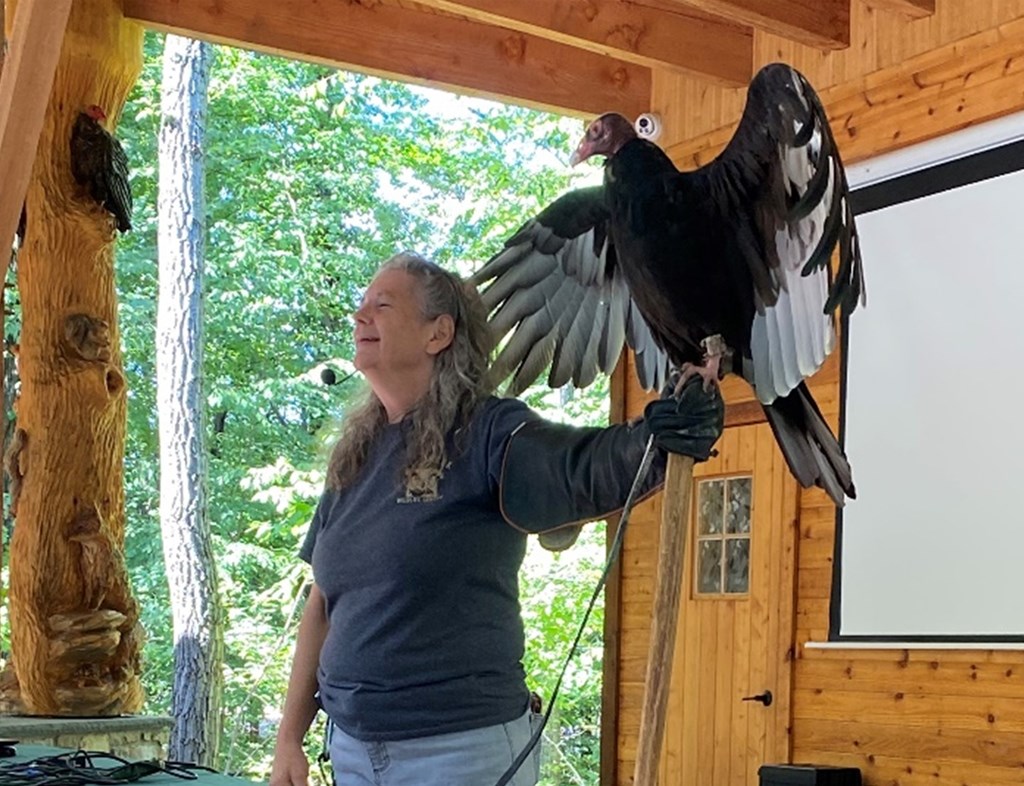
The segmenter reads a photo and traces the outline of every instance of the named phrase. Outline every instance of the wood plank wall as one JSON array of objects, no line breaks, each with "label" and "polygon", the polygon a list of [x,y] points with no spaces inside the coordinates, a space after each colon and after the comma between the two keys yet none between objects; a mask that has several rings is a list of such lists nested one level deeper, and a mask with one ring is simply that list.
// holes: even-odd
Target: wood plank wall
[{"label": "wood plank wall", "polygon": [[[754,67],[778,60],[790,63],[806,75],[819,92],[826,93],[829,88],[844,86],[854,93],[873,83],[869,76],[885,78],[890,72],[915,61],[934,66],[923,85],[910,81],[903,85],[905,95],[941,83],[950,90],[960,75],[976,79],[980,74],[959,71],[957,63],[979,47],[986,47],[1019,36],[1019,25],[1013,23],[1024,16],[1023,0],[936,0],[936,14],[912,21],[891,11],[875,10],[861,0],[852,0],[850,49],[822,52],[772,35],[757,33],[754,40]],[[663,115],[672,143],[696,139],[709,132],[734,125],[740,114],[745,95],[744,90],[722,88],[694,79],[656,72],[651,107]],[[907,134],[923,119],[917,118],[913,123],[887,105],[875,109],[889,114],[893,122],[900,122]],[[885,145],[885,138],[875,138],[872,144]],[[1020,64],[1009,63],[1011,69]]]},{"label": "wood plank wall", "polygon": [[[827,639],[835,513],[824,494],[815,490],[801,493],[792,734],[793,760],[858,766],[863,770],[868,786],[1001,786],[1024,783],[1024,652],[991,650],[806,650],[803,643]],[[1024,109],[1024,0],[937,0],[935,15],[915,21],[853,1],[851,49],[826,54],[765,34],[755,34],[755,64],[784,59],[803,71],[822,95],[846,159],[852,162]],[[630,784],[638,720],[625,709],[639,704],[643,688],[642,654],[646,652],[651,590],[657,551],[657,501],[650,501],[637,511],[625,542],[616,606],[608,615],[618,620],[616,657],[618,718],[615,767],[606,769],[605,784]],[[659,72],[654,79],[653,108],[664,116],[667,137],[661,140],[680,166],[709,160],[730,137],[741,110],[745,93]],[[834,428],[839,414],[838,365],[834,357],[812,382],[814,394]],[[649,398],[637,388],[631,368],[625,368],[626,413],[638,415]],[[731,383],[726,396],[731,403],[751,398],[741,383]]]}]

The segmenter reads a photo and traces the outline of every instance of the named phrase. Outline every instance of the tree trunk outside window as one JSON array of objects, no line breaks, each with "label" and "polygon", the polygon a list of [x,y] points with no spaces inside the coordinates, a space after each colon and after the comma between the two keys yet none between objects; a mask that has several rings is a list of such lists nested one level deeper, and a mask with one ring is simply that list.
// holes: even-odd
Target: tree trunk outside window
[{"label": "tree trunk outside window", "polygon": [[157,321],[157,394],[160,435],[160,519],[174,625],[174,681],[172,699],[174,723],[169,748],[169,759],[214,765],[220,734],[223,633],[206,500],[206,463],[203,424],[204,404],[202,379],[204,230],[204,140],[208,86],[212,54],[211,45],[168,34],[164,51],[159,148],[159,297]]}]

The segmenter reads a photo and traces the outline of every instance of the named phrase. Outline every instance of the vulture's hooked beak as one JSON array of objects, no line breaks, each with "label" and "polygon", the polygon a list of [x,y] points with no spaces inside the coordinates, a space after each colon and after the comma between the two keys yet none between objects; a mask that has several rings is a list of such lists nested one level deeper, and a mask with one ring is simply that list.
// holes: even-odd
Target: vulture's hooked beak
[{"label": "vulture's hooked beak", "polygon": [[594,153],[593,145],[588,139],[584,138],[573,153],[569,161],[571,167],[574,167],[591,157]]}]

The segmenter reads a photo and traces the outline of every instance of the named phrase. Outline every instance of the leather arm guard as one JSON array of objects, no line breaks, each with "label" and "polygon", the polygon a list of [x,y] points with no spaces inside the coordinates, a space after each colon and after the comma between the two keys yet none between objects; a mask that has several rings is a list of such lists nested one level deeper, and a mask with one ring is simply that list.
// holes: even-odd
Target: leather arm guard
[{"label": "leather arm guard", "polygon": [[[641,461],[650,431],[643,421],[602,428],[583,428],[537,420],[525,423],[512,434],[505,451],[499,486],[499,498],[503,517],[513,526],[529,533],[539,533],[541,545],[553,551],[565,549],[574,543],[583,524],[617,513],[624,504]],[[658,490],[664,481],[666,456],[662,450],[657,450],[649,473],[640,490],[640,500]]]}]

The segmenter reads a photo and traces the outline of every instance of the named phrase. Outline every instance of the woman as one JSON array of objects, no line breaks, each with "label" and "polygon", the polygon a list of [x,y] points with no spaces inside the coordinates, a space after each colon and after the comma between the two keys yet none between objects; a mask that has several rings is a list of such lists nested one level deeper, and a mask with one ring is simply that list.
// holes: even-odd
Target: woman
[{"label": "woman", "polygon": [[[650,432],[670,449],[706,459],[722,428],[722,406],[718,393],[704,394],[699,384],[685,387],[680,397],[654,402],[641,422],[602,429],[582,429],[547,423],[517,400],[492,397],[487,371],[492,343],[480,297],[452,274],[414,254],[399,254],[381,266],[355,315],[356,365],[371,386],[367,401],[349,416],[329,462],[327,485],[299,555],[313,565],[314,584],[300,624],[294,661],[276,746],[270,786],[306,786],[309,767],[301,744],[320,703],[333,722],[331,757],[338,786],[487,786],[498,780],[531,736],[531,718],[522,661],[524,637],[518,601],[518,571],[525,553],[527,533],[565,528],[606,515],[622,505]],[[522,766],[512,785],[531,786],[537,778],[536,757]],[[663,454],[645,489],[652,492],[663,479]]]}]

